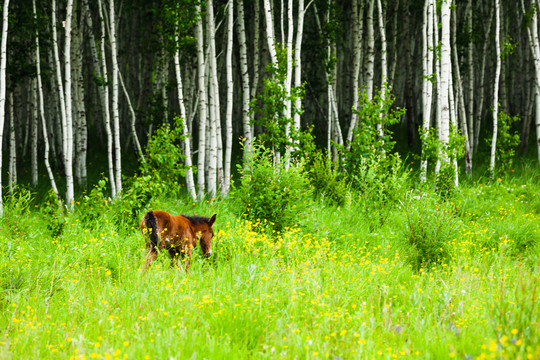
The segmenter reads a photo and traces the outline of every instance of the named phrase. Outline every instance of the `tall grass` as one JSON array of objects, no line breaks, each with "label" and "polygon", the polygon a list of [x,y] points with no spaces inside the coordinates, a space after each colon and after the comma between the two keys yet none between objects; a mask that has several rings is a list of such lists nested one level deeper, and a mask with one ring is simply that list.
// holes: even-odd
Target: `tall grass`
[{"label": "tall grass", "polygon": [[[204,260],[197,249],[189,275],[170,267],[168,257],[162,254],[148,271],[143,271],[144,245],[138,227],[144,208],[135,214],[97,194],[81,200],[73,214],[55,212],[42,203],[35,203],[30,192],[22,191],[6,204],[5,216],[0,220],[0,359],[32,358],[49,359],[321,359],[390,359],[394,358],[441,359],[536,359],[540,357],[540,283],[539,270],[540,214],[540,183],[510,175],[498,181],[462,186],[443,202],[424,187],[396,196],[397,200],[380,208],[380,204],[363,202],[364,197],[352,194],[350,202],[340,207],[314,200],[301,216],[302,223],[272,232],[263,219],[247,221],[228,200],[194,202],[188,199],[152,198],[146,208],[178,213],[217,214],[212,260]],[[420,252],[420,245],[439,246],[435,254]]]}]

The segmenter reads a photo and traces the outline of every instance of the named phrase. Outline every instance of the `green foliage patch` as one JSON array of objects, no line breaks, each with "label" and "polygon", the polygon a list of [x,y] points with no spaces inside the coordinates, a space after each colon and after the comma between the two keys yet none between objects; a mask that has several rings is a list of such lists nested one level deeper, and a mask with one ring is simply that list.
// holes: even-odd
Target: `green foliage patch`
[{"label": "green foliage patch", "polygon": [[311,195],[311,190],[308,179],[304,171],[304,163],[300,160],[295,160],[285,157],[281,162],[277,163],[271,151],[260,144],[253,144],[252,151],[246,165],[237,167],[241,177],[238,184],[234,187],[233,196],[237,203],[241,214],[251,221],[267,221],[271,229],[278,231],[302,222],[303,215]]}]

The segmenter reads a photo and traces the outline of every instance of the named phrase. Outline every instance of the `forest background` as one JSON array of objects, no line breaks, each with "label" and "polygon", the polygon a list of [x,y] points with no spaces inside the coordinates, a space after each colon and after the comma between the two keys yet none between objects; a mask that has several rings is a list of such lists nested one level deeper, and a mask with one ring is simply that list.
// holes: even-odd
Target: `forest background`
[{"label": "forest background", "polygon": [[[440,160],[452,162],[456,173],[458,159],[465,174],[494,174],[495,166],[504,167],[512,157],[515,131],[519,132],[519,154],[532,156],[539,150],[537,74],[540,70],[536,3],[520,2],[515,6],[489,2],[360,1],[260,2],[207,2],[202,5],[194,1],[52,2],[17,1],[10,4],[6,1],[3,8],[3,65],[0,104],[0,135],[3,147],[2,185],[8,183],[10,192],[20,180],[45,189],[49,187],[68,205],[74,201],[74,194],[88,190],[88,167],[93,185],[103,173],[112,198],[123,192],[122,177],[134,175],[143,161],[149,140],[156,129],[181,117],[182,134],[181,153],[187,192],[194,198],[229,193],[231,176],[249,144],[257,137],[274,150],[276,157],[298,146],[301,132],[309,131],[319,149],[325,148],[329,158],[336,162],[340,149],[347,149],[363,128],[362,101],[371,101],[378,96],[393,109],[402,108],[405,114],[392,123],[374,122],[381,140],[390,126],[401,155],[417,154],[409,160],[421,168],[420,178],[425,179],[428,159],[435,167],[428,172],[438,174]],[[442,143],[440,149],[433,146],[433,139]]]},{"label": "forest background", "polygon": [[[131,358],[341,358],[534,359],[540,357],[540,277],[540,121],[538,1],[274,0],[197,1],[81,0],[2,0],[2,40],[0,46],[0,190],[0,358]],[[143,270],[145,251],[138,221],[148,209],[216,217],[212,257],[205,260],[196,250],[189,275],[171,268],[167,255],[161,254],[149,270]]]}]

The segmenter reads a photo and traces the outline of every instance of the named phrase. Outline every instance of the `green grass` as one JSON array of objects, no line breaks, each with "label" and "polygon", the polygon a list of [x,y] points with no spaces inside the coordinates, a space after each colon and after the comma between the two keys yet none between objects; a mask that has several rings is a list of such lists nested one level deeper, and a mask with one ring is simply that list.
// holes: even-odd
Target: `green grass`
[{"label": "green grass", "polygon": [[[536,359],[540,357],[540,260],[540,182],[534,172],[521,176],[508,175],[499,181],[465,184],[445,202],[424,187],[399,196],[399,201],[380,209],[378,204],[367,204],[353,194],[350,204],[340,208],[313,201],[297,226],[275,234],[263,221],[247,222],[228,199],[195,203],[187,199],[153,198],[148,207],[178,213],[207,215],[218,214],[212,260],[204,260],[197,248],[189,275],[170,267],[166,256],[160,256],[148,272],[143,270],[144,244],[138,228],[142,212],[133,216],[119,205],[93,198],[79,204],[72,215],[61,214],[33,202],[28,192],[22,192],[6,205],[4,218],[0,220],[0,359],[36,358],[45,359],[325,359],[391,359],[395,358],[434,359]],[[426,253],[411,245],[411,224],[416,229],[414,240],[443,247],[446,252]],[[411,253],[421,257],[421,263],[411,262]]]}]

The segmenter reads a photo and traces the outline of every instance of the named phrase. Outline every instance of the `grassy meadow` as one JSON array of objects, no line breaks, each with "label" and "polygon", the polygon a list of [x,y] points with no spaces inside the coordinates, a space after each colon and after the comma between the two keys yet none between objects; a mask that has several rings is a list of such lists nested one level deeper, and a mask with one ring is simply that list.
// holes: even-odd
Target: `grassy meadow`
[{"label": "grassy meadow", "polygon": [[[37,201],[31,193],[22,189],[5,203],[4,217],[0,221],[0,359],[415,359],[540,359],[540,178],[535,167],[528,174],[466,183],[443,200],[427,186],[411,185],[390,203],[371,203],[353,191],[345,205],[335,207],[317,198],[308,198],[296,224],[276,232],[266,219],[248,220],[231,199],[210,199],[195,203],[186,197],[155,197],[137,211],[111,202],[99,190],[81,197],[72,214],[60,213],[53,202]],[[217,213],[212,259],[204,260],[197,247],[189,274],[171,267],[167,256],[161,255],[148,272],[143,270],[144,243],[139,231],[139,220],[147,209],[208,216]]]}]

